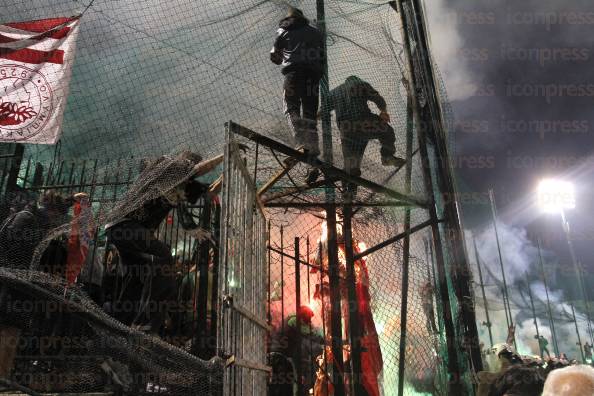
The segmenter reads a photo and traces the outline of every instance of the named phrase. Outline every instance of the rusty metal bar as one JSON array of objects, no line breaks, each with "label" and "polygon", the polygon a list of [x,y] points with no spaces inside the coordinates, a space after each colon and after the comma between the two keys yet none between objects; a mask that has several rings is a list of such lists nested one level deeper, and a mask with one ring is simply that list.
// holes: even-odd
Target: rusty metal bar
[{"label": "rusty metal bar", "polygon": [[294,242],[294,248],[295,288],[295,303],[296,325],[296,343],[295,366],[297,377],[298,395],[303,395],[302,369],[302,358],[301,353],[302,349],[301,346],[302,342],[300,309],[301,305],[301,288],[300,265],[300,241],[299,237],[295,237]]},{"label": "rusty metal bar", "polygon": [[343,207],[403,207],[407,207],[408,205],[401,202],[380,202],[376,203],[354,202],[350,203],[342,202],[331,203],[323,202],[314,203],[306,202],[269,202],[264,204],[265,207],[278,208],[301,208],[305,209],[310,208],[317,208],[321,209]]},{"label": "rusty metal bar", "polygon": [[331,342],[333,357],[333,379],[335,387],[335,395],[340,396],[345,395],[345,384],[343,354],[342,325],[341,321],[342,317],[340,283],[340,271],[338,253],[337,228],[336,219],[336,210],[333,208],[327,211],[327,251],[329,272],[330,294],[331,334]]},{"label": "rusty metal bar", "polygon": [[[355,255],[355,260],[360,259],[385,247],[402,239],[407,235],[407,232],[402,232],[393,237],[386,240],[374,246],[369,248],[366,250]],[[434,220],[431,219],[426,221],[415,226],[411,227],[409,233],[412,234],[424,228],[433,224]],[[441,220],[437,220],[437,223],[441,222]]]},{"label": "rusty metal bar", "polygon": [[361,339],[362,335],[358,302],[356,290],[356,274],[353,244],[352,227],[352,208],[348,206],[343,208],[343,234],[347,276],[346,281],[348,289],[348,300],[349,304],[348,309],[348,321],[351,351],[351,357],[352,379],[351,383],[352,389],[355,395],[364,394],[361,381],[362,377],[361,354]]},{"label": "rusty metal bar", "polygon": [[358,185],[399,200],[414,206],[425,208],[427,204],[425,200],[420,198],[406,195],[377,184],[377,183],[355,176],[349,174],[342,170],[335,167],[328,163],[323,162],[317,159],[314,159],[307,155],[276,141],[233,122],[225,123],[230,131],[236,134],[240,135],[260,144],[314,167],[319,168],[325,174],[331,178],[335,178]]}]

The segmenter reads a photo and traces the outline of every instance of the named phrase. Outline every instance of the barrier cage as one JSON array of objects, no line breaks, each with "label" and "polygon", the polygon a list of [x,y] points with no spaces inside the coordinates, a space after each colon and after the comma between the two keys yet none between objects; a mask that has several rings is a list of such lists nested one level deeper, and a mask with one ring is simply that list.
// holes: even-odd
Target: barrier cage
[{"label": "barrier cage", "polygon": [[[16,142],[0,146],[0,223],[51,194],[87,193],[91,217],[65,214],[38,247],[28,247],[20,262],[0,264],[0,391],[142,395],[333,395],[338,396],[473,395],[473,373],[482,370],[471,282],[450,160],[449,109],[441,80],[431,56],[423,1],[353,2],[334,0],[199,2],[132,0],[127,2],[32,0],[30,6],[0,6],[4,15],[16,21],[38,20],[44,15],[78,15],[84,9],[60,141],[53,146]],[[194,174],[173,160],[175,153],[188,149],[209,160],[223,154],[223,163],[199,178],[206,186],[222,175],[222,189],[206,192],[188,209],[201,234],[185,231],[177,212],[170,212],[154,235],[169,251],[168,276],[175,281],[175,297],[160,333],[124,324],[120,310],[128,314],[146,306],[148,299],[126,300],[127,270],[104,229],[114,216],[170,193]],[[296,149],[282,104],[283,76],[268,59],[278,22],[287,15],[287,4],[300,8],[324,38],[323,76],[320,81],[319,131],[321,155],[315,158]],[[331,90],[353,77],[366,82],[383,98],[394,137],[395,155],[405,160],[399,166],[385,165],[377,141],[366,141],[360,173],[346,171],[342,131],[332,119]],[[84,236],[88,251],[81,271],[74,281],[62,264],[69,252],[63,246]],[[154,278],[140,274],[147,283]]]}]

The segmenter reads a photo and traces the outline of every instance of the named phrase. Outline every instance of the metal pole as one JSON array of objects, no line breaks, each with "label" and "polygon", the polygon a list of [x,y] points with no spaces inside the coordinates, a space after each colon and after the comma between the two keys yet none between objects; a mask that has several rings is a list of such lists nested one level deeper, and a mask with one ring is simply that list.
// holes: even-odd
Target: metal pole
[{"label": "metal pole", "polygon": [[550,323],[553,340],[553,345],[555,352],[555,354],[558,358],[559,354],[558,342],[552,313],[550,304],[550,300],[548,291],[547,280],[543,261],[541,251],[540,243],[540,239],[537,239],[537,245],[539,256],[539,260],[541,268],[547,303],[548,314]]},{"label": "metal pole", "polygon": [[491,347],[494,345],[492,333],[490,317],[489,313],[488,304],[484,287],[484,283],[480,261],[475,238],[473,234],[473,244],[475,255],[476,262],[478,270],[480,285],[482,293],[482,299],[483,297],[486,319],[486,326],[488,330],[490,343]]},{"label": "metal pole", "polygon": [[561,215],[563,226],[572,261],[572,262],[577,279],[579,288],[582,295],[583,300],[586,307],[586,312],[588,323],[588,331],[590,328],[590,321],[588,309],[588,302],[586,296],[586,290],[581,274],[581,272],[577,258],[571,238],[570,231],[570,226],[565,214],[564,210],[561,210]]},{"label": "metal pole", "polygon": [[215,217],[213,234],[216,242],[214,246],[213,266],[212,271],[213,275],[211,297],[210,295],[211,303],[211,323],[209,336],[212,343],[210,350],[212,355],[216,354],[218,319],[218,311],[217,307],[219,299],[219,255],[221,247],[221,205],[215,205]]},{"label": "metal pole", "polygon": [[[339,269],[337,243],[336,218],[336,207],[330,207],[326,209],[328,238],[327,239],[330,290],[331,300],[331,320],[332,350],[334,357],[333,374],[334,374],[335,396],[341,396],[345,395],[343,371],[342,332]],[[323,38],[323,72],[320,82],[321,118],[322,124],[323,160],[327,163],[333,163],[331,120],[328,104],[329,86],[326,33],[325,8],[324,0],[316,0],[317,24]],[[334,191],[330,183],[326,189],[326,201],[330,203],[334,202]]]},{"label": "metal pole", "polygon": [[[583,284],[584,286],[584,290],[585,306],[588,328],[589,335],[591,344],[594,344],[593,330],[592,325],[590,313],[589,296],[589,292],[588,294],[587,289],[585,286],[585,282]],[[583,270],[581,262],[578,262],[579,268],[580,266],[580,271],[583,272]]]},{"label": "metal pole", "polygon": [[583,363],[586,364],[585,357],[583,351],[581,339],[579,331],[579,327],[578,325],[574,307],[573,303],[570,303],[571,309],[576,331],[576,333],[578,340],[578,346],[582,360]]},{"label": "metal pole", "polygon": [[[492,216],[493,223],[496,239],[499,260],[502,277],[503,287],[503,294],[504,306],[507,304],[506,310],[509,309],[509,319],[507,312],[506,314],[507,324],[508,328],[513,325],[513,318],[510,304],[509,299],[508,288],[505,273],[501,249],[497,225],[497,215],[495,203],[494,193],[492,189],[489,189],[489,194]],[[514,340],[514,346],[515,344],[515,338]]]},{"label": "metal pole", "polygon": [[16,189],[19,174],[22,161],[24,154],[24,144],[15,144],[15,149],[13,158],[11,162],[9,173],[6,184],[6,191],[11,192]]},{"label": "metal pole", "polygon": [[294,243],[294,255],[295,259],[294,263],[295,267],[295,302],[296,324],[296,330],[295,363],[294,361],[295,366],[298,391],[298,395],[303,395],[302,366],[301,350],[302,340],[301,325],[302,325],[299,313],[301,302],[301,290],[300,267],[300,238],[295,236]]},{"label": "metal pole", "polygon": [[[284,293],[284,255],[283,253],[280,258],[280,275],[281,281],[280,279],[281,307],[281,331],[284,332],[285,326],[285,316]],[[284,253],[284,227],[285,226],[281,225],[280,230],[280,250]]]},{"label": "metal pole", "polygon": [[[407,317],[408,309],[409,273],[410,245],[410,235],[411,217],[410,208],[405,208],[404,225],[404,231],[406,234],[403,243],[403,257],[401,287],[400,338],[399,347],[398,396],[402,396],[404,392],[404,380],[406,356]],[[409,194],[411,190],[412,168],[412,160],[413,130],[412,125],[407,125],[406,142],[406,156],[405,185],[405,192]],[[412,95],[407,94],[407,118],[411,124],[414,117]],[[434,317],[429,320],[434,320]]]},{"label": "metal pole", "polygon": [[362,335],[359,318],[358,302],[356,292],[356,276],[352,232],[352,207],[347,205],[343,209],[343,225],[344,242],[346,265],[348,290],[349,312],[349,319],[348,317],[351,348],[351,354],[352,384],[354,395],[363,394],[364,390],[362,388],[361,380],[362,376],[361,367],[361,339]]},{"label": "metal pole", "polygon": [[323,37],[323,48],[322,71],[323,73],[320,82],[320,95],[321,107],[320,111],[322,127],[323,160],[328,163],[333,163],[332,139],[331,120],[328,104],[329,88],[328,64],[327,51],[326,32],[325,9],[324,0],[316,0],[317,22],[317,26]]},{"label": "metal pole", "polygon": [[443,247],[439,227],[433,182],[428,155],[426,131],[423,125],[428,126],[421,119],[418,110],[418,99],[415,94],[415,85],[416,79],[413,72],[415,66],[411,54],[411,40],[408,29],[412,29],[413,17],[404,15],[403,4],[404,0],[399,0],[398,7],[400,11],[402,24],[404,47],[411,76],[409,91],[413,98],[413,113],[415,117],[415,123],[419,126],[417,137],[419,144],[419,152],[422,163],[423,181],[430,204],[428,208],[431,224],[432,236],[435,244],[436,266],[439,283],[438,289],[443,306],[447,351],[447,366],[448,376],[450,380],[448,384],[448,394],[457,395],[467,395],[466,390],[461,381],[462,372],[459,361],[457,336],[452,319],[452,310]]},{"label": "metal pole", "polygon": [[[196,333],[194,334],[195,340],[195,351],[198,357],[205,359],[211,358],[210,351],[211,340],[207,339],[207,313],[209,266],[210,241],[206,239],[200,242],[197,270],[199,274],[198,281],[197,310]],[[201,218],[200,225],[202,229],[210,231],[211,215],[211,206],[209,198],[205,198],[203,207],[201,211]]]},{"label": "metal pole", "polygon": [[331,319],[331,328],[333,363],[333,375],[335,390],[335,396],[345,396],[343,353],[342,330],[342,319],[339,264],[337,247],[336,216],[336,212],[334,208],[327,210],[327,228],[328,240],[327,238],[330,293]]},{"label": "metal pole", "polygon": [[[420,0],[400,0],[403,28],[406,34],[404,45],[409,62],[409,69],[411,73],[411,92],[416,93],[415,89],[421,90],[424,95],[424,103],[421,107],[415,97],[415,109],[420,135],[424,135],[425,144],[431,144],[434,155],[434,166],[428,169],[435,174],[435,182],[438,192],[433,196],[436,209],[443,218],[443,230],[448,234],[443,239],[453,263],[448,270],[453,273],[450,278],[453,282],[452,288],[459,305],[459,315],[455,315],[461,332],[451,335],[454,343],[463,336],[464,340],[458,340],[464,344],[465,350],[460,352],[460,358],[466,359],[476,372],[482,370],[482,357],[478,342],[478,333],[471,285],[472,279],[465,248],[454,178],[446,142],[446,130],[441,109],[438,86],[435,80],[424,11]],[[461,381],[459,395],[471,392],[469,383]],[[465,374],[469,374],[465,367],[459,366]]]},{"label": "metal pole", "polygon": [[[531,291],[529,282],[527,280],[527,286],[531,307],[531,308],[533,315],[533,319],[535,327],[536,332],[537,340],[539,340],[540,336],[537,319],[534,303],[533,298]],[[540,343],[539,346],[539,350],[541,358],[542,359],[544,358],[543,353],[543,352],[540,347]]]}]

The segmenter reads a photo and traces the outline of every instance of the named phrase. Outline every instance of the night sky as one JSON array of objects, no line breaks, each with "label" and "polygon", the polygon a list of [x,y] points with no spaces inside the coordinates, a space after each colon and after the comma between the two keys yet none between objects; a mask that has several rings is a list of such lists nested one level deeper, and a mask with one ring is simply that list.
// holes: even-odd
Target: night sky
[{"label": "night sky", "polygon": [[[484,227],[489,215],[485,191],[494,187],[502,221],[525,229],[534,241],[537,234],[545,240],[545,245],[557,255],[561,263],[569,263],[569,256],[563,238],[559,216],[542,216],[532,204],[537,183],[542,177],[560,177],[574,181],[577,189],[577,208],[566,213],[575,232],[574,236],[579,258],[593,272],[592,257],[594,194],[591,182],[594,168],[592,153],[594,138],[594,82],[592,75],[594,68],[594,5],[589,0],[572,0],[562,1],[444,0],[443,4],[431,0],[426,2],[432,21],[432,42],[449,94],[455,117],[454,139],[455,143],[454,164],[462,195],[465,223],[468,228]],[[454,29],[457,40],[443,38],[448,29]],[[441,48],[453,42],[452,48]]]}]

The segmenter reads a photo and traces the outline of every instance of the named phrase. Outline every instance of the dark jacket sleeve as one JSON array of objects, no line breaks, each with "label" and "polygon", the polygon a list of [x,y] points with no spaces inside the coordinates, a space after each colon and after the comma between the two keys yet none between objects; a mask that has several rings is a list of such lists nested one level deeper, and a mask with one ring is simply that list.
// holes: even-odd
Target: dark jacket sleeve
[{"label": "dark jacket sleeve", "polygon": [[270,60],[275,64],[280,65],[283,59],[282,52],[284,45],[284,36],[285,30],[280,28],[276,32],[276,38],[274,42],[273,47],[270,52]]},{"label": "dark jacket sleeve", "polygon": [[364,83],[365,87],[365,91],[367,94],[367,100],[369,100],[375,103],[378,108],[382,111],[386,111],[386,103],[383,97],[368,83]]},{"label": "dark jacket sleeve", "polygon": [[27,211],[22,211],[17,213],[11,223],[6,228],[6,232],[12,242],[17,244],[24,249],[29,249],[37,245],[41,240],[43,231],[37,221],[35,215]]},{"label": "dark jacket sleeve", "polygon": [[22,211],[17,213],[11,223],[7,227],[7,231],[13,233],[17,233],[22,232],[33,229],[36,225],[36,221],[34,215],[26,211]]}]

